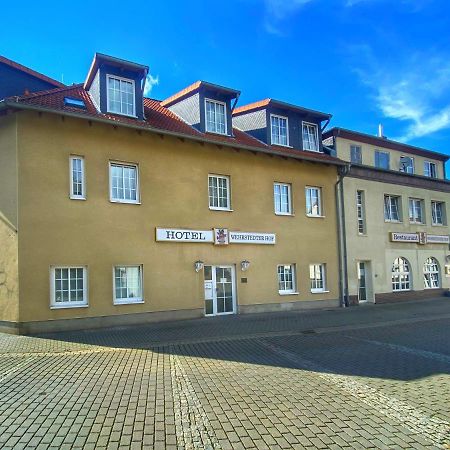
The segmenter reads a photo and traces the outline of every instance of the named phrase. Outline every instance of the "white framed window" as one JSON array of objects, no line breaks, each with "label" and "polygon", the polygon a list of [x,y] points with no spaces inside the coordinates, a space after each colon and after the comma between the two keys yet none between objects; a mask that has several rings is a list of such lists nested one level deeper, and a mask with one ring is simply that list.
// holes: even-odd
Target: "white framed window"
[{"label": "white framed window", "polygon": [[435,163],[428,161],[424,161],[424,176],[433,178],[437,178],[437,167]]},{"label": "white framed window", "polygon": [[113,280],[114,300],[114,304],[143,303],[142,274],[143,270],[141,265],[133,266],[129,265],[123,266],[115,266],[113,269]]},{"label": "white framed window", "polygon": [[51,308],[57,308],[78,307],[87,306],[88,302],[87,290],[87,268],[84,266],[52,266],[50,269],[50,276],[51,298],[50,304]]},{"label": "white framed window", "polygon": [[375,167],[387,170],[389,170],[390,166],[390,154],[387,152],[376,150],[375,151]]},{"label": "white framed window", "polygon": [[86,199],[85,176],[85,172],[84,157],[80,156],[70,156],[70,199],[84,200]]},{"label": "white framed window", "polygon": [[271,128],[271,143],[275,145],[289,146],[288,127],[288,119],[287,117],[270,114]]},{"label": "white framed window", "polygon": [[135,117],[136,116],[135,103],[135,84],[134,80],[124,78],[107,74],[107,111],[113,113]]},{"label": "white framed window", "polygon": [[438,261],[434,257],[430,257],[425,260],[423,271],[424,271],[424,289],[435,289],[440,287],[440,273]]},{"label": "white framed window", "polygon": [[319,151],[318,128],[316,124],[306,122],[302,122],[302,132],[303,146],[303,150],[314,151],[318,152]]},{"label": "white framed window", "polygon": [[392,267],[392,287],[393,291],[409,291],[411,288],[410,264],[404,257],[400,257],[395,259]]},{"label": "white framed window", "polygon": [[446,223],[445,207],[445,203],[443,202],[435,201],[431,201],[432,219],[432,224],[435,225],[445,225]]},{"label": "white framed window", "polygon": [[216,210],[231,210],[230,197],[230,180],[228,176],[219,175],[215,175],[209,174],[208,179],[209,208]]},{"label": "white framed window", "polygon": [[110,170],[110,199],[112,202],[127,203],[139,203],[139,199],[138,166],[135,164],[127,164],[116,162],[109,162]]},{"label": "white framed window", "polygon": [[295,264],[283,264],[277,266],[278,282],[278,289],[280,294],[289,294],[296,293],[296,281]]},{"label": "white framed window", "polygon": [[400,157],[399,166],[399,171],[402,172],[410,174],[414,174],[414,160],[412,157],[406,156],[402,156]]},{"label": "white framed window", "polygon": [[362,235],[367,233],[366,232],[365,209],[365,192],[361,190],[357,190],[356,193],[356,203],[357,219],[358,233]]},{"label": "white framed window", "polygon": [[350,145],[350,159],[351,163],[358,164],[362,164],[362,151],[361,146],[357,145]]},{"label": "white framed window", "polygon": [[423,204],[423,200],[419,199],[411,198],[409,200],[409,219],[410,223],[415,223],[422,224],[424,223]]},{"label": "white framed window", "polygon": [[317,187],[305,187],[306,201],[306,215],[313,217],[321,217],[322,215],[321,192],[321,188]]},{"label": "white framed window", "polygon": [[401,216],[400,211],[401,213],[400,196],[388,195],[388,194],[384,196],[384,217],[385,221],[390,222],[401,222]]},{"label": "white framed window", "polygon": [[286,183],[274,183],[274,204],[275,214],[280,215],[292,215],[291,187],[291,185]]},{"label": "white framed window", "polygon": [[221,134],[227,134],[227,126],[226,105],[224,102],[214,101],[216,100],[205,99],[206,132],[209,132]]},{"label": "white framed window", "polygon": [[324,292],[326,289],[326,271],[325,264],[310,264],[310,287],[312,293]]}]

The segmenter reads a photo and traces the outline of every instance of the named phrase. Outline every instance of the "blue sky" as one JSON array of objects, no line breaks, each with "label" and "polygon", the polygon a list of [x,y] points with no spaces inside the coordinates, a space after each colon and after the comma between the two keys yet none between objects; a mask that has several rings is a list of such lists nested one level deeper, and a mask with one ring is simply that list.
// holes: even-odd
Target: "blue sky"
[{"label": "blue sky", "polygon": [[378,123],[383,122],[387,137],[450,154],[450,18],[447,2],[439,0],[263,0],[128,2],[118,1],[38,2],[25,0],[21,2],[6,2],[2,7],[2,25],[0,29],[0,54],[68,83],[83,82],[95,50],[149,65],[154,84],[149,96],[162,99],[195,81],[201,79],[241,90],[240,105],[260,99],[270,97],[333,114],[332,124],[376,135]]}]

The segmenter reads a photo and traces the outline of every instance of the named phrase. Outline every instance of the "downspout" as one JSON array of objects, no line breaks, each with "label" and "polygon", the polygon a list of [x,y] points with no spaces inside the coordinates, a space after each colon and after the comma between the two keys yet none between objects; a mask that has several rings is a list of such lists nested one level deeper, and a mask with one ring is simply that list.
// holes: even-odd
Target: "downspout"
[{"label": "downspout", "polygon": [[340,305],[343,307],[349,307],[348,275],[347,255],[346,236],[345,215],[344,200],[344,192],[343,183],[344,177],[348,175],[351,165],[349,164],[338,168],[338,174],[339,178],[335,185],[336,208],[337,212],[337,226],[338,242],[339,264],[339,276],[340,298]]}]

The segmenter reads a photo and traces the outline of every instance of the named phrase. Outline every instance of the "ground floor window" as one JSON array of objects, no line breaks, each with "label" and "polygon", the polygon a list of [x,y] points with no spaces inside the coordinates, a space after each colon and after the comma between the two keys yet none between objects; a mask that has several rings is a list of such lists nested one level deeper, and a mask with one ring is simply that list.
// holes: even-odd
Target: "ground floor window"
[{"label": "ground floor window", "polygon": [[407,291],[411,289],[411,285],[410,266],[409,262],[403,257],[395,258],[392,268],[392,287],[393,291]]},{"label": "ground floor window", "polygon": [[143,301],[142,288],[142,266],[139,265],[135,266],[116,266],[114,269],[114,304],[133,303],[140,303]]},{"label": "ground floor window", "polygon": [[439,265],[436,259],[430,256],[425,262],[424,267],[424,285],[425,289],[431,289],[440,287],[440,280]]},{"label": "ground floor window", "polygon": [[83,306],[87,305],[87,271],[85,267],[51,267],[51,307],[70,307]]},{"label": "ground floor window", "polygon": [[284,265],[278,265],[277,271],[278,273],[278,279],[279,293],[282,294],[294,293],[296,291],[295,268],[295,264],[286,264]]},{"label": "ground floor window", "polygon": [[312,293],[321,292],[325,291],[326,287],[325,276],[325,264],[310,264],[310,285]]}]

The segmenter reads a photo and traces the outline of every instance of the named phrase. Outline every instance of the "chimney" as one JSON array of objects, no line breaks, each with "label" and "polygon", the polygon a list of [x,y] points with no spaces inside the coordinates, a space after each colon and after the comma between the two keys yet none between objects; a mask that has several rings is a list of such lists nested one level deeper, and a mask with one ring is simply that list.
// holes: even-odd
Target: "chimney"
[{"label": "chimney", "polygon": [[385,135],[384,137],[384,132],[383,125],[380,123],[378,126],[378,137],[381,138],[386,139]]}]

